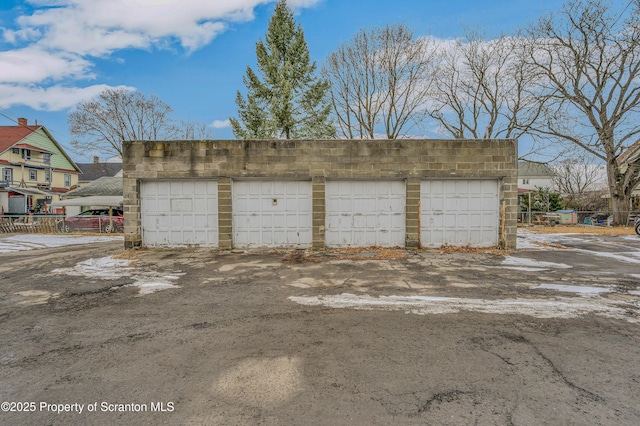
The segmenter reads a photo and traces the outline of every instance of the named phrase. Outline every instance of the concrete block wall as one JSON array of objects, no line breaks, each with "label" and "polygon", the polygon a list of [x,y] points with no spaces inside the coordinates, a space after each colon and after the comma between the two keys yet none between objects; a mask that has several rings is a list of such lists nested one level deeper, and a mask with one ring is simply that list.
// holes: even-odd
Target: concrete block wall
[{"label": "concrete block wall", "polygon": [[219,247],[225,249],[232,249],[232,198],[231,179],[227,177],[220,177],[218,180],[218,205]]},{"label": "concrete block wall", "polygon": [[416,177],[407,178],[406,187],[406,228],[405,232],[406,246],[408,248],[419,248],[420,238],[420,183],[421,179]]},{"label": "concrete block wall", "polygon": [[219,187],[219,248],[231,248],[232,238],[231,197],[231,183],[234,178],[279,178],[308,179],[312,181],[313,201],[313,247],[324,247],[325,179],[401,178],[406,180],[406,247],[410,248],[419,246],[420,180],[426,178],[499,178],[502,210],[500,228],[505,230],[500,243],[506,248],[515,248],[517,215],[517,144],[515,140],[404,140],[328,140],[324,141],[278,140],[135,141],[125,142],[123,159],[125,222],[125,247],[129,248],[142,245],[139,184],[144,180],[217,178]]},{"label": "concrete block wall", "polygon": [[324,176],[317,176],[312,179],[312,207],[313,211],[312,216],[312,248],[322,248],[325,244],[324,234],[325,230],[325,215],[326,209],[325,186],[326,181]]}]

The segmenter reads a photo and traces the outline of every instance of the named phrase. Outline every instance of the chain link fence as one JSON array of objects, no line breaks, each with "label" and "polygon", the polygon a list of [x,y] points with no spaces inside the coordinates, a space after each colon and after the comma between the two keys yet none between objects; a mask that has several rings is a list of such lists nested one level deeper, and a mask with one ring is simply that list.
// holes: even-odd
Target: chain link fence
[{"label": "chain link fence", "polygon": [[[566,224],[596,226],[611,226],[613,221],[611,212],[606,210],[602,211],[584,211],[563,210],[554,212],[541,212],[537,211],[527,212],[518,212],[518,223],[536,225],[547,225]],[[632,227],[639,216],[640,218],[640,210],[624,212],[628,216],[627,225]]]}]

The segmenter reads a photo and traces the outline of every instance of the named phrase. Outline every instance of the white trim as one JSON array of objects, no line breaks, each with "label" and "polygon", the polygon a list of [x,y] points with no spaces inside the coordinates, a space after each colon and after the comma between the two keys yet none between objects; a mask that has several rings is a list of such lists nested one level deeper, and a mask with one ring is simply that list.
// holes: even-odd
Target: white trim
[{"label": "white trim", "polygon": [[57,201],[52,202],[50,206],[55,207],[78,206],[92,206],[96,207],[101,206],[107,207],[114,206],[120,206],[123,202],[123,196],[89,196],[87,197],[81,197]]}]

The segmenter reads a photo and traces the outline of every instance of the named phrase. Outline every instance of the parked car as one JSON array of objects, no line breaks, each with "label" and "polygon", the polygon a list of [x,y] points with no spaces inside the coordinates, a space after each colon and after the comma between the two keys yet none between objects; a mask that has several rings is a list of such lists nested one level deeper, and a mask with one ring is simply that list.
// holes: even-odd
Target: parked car
[{"label": "parked car", "polygon": [[124,225],[123,211],[120,209],[111,209],[112,216],[109,216],[109,209],[92,209],[83,212],[78,215],[67,218],[59,222],[57,227],[59,232],[85,231],[95,231],[108,233],[117,232],[122,232]]},{"label": "parked car", "polygon": [[637,217],[635,221],[635,230],[636,234],[640,235],[640,217]]}]

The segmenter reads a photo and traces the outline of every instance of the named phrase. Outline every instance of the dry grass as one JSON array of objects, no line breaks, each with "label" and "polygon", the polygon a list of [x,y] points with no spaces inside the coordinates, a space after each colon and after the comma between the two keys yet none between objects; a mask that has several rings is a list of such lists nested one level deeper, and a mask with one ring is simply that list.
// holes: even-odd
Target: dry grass
[{"label": "dry grass", "polygon": [[376,260],[390,260],[405,259],[407,256],[407,252],[405,249],[397,248],[389,248],[374,246],[371,247],[334,249],[334,252],[338,253],[338,259],[353,260],[367,260],[371,259]]},{"label": "dry grass", "polygon": [[429,249],[429,251],[436,251],[442,253],[458,253],[481,254],[487,254],[504,255],[509,251],[507,250],[494,247],[481,247],[459,246],[443,246],[438,248],[433,249]]},{"label": "dry grass", "polygon": [[611,236],[636,235],[633,227],[612,227],[580,225],[557,225],[555,226],[542,226],[524,227],[526,230],[537,233],[545,234],[568,233],[587,234],[606,235]]},{"label": "dry grass", "polygon": [[143,254],[142,253],[148,251],[144,249],[130,249],[128,250],[123,250],[112,256],[112,257],[116,259],[127,260],[138,260],[139,255]]},{"label": "dry grass", "polygon": [[304,261],[311,262],[320,262],[334,260],[399,260],[407,258],[407,250],[400,248],[390,248],[374,246],[368,247],[361,247],[317,250],[296,250],[290,251],[282,258],[282,262],[300,263]]},{"label": "dry grass", "polygon": [[[419,252],[428,253],[452,254],[453,253],[486,254],[505,255],[508,251],[494,247],[488,248],[478,248],[467,246],[445,246],[433,249],[408,249],[396,247],[392,248],[373,246],[367,247],[360,247],[316,250],[294,250],[284,253],[283,262],[295,263],[310,262],[322,262],[334,260],[351,260],[355,261],[374,260],[402,260],[407,258],[410,254]],[[279,254],[282,252],[274,252],[274,254]]]}]

